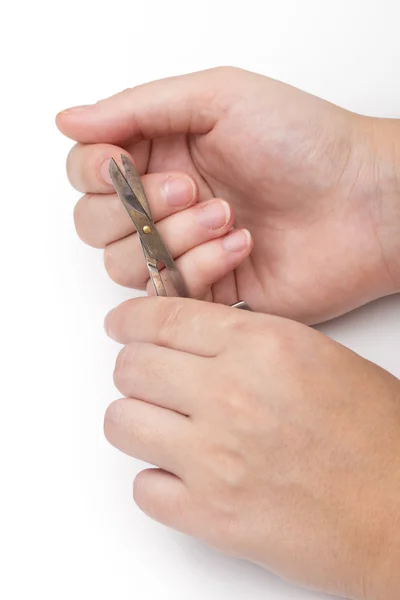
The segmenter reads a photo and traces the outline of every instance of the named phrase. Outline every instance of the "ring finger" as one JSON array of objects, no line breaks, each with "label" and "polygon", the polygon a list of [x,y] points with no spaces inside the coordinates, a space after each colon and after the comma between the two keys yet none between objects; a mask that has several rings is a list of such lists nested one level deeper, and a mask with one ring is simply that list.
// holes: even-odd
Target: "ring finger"
[{"label": "ring finger", "polygon": [[[221,237],[231,229],[234,220],[233,213],[228,203],[220,199],[213,199],[166,218],[158,223],[158,230],[173,258],[177,258],[192,249],[211,240]],[[105,265],[108,273],[113,280],[121,285],[138,289],[145,289],[149,277],[137,233],[108,245],[104,255]]]},{"label": "ring finger", "polygon": [[[183,464],[187,465],[188,450],[193,433],[193,425],[190,419],[172,411],[138,400],[130,398],[123,398],[110,405],[106,412],[104,423],[104,432],[109,442],[125,454],[159,467],[181,477],[184,475]],[[184,462],[181,457],[185,457]]]}]

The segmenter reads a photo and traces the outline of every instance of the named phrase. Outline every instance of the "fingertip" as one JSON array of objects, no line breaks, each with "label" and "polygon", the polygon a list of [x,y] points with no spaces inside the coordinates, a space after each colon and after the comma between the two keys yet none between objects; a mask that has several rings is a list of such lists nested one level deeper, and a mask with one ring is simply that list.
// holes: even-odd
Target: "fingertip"
[{"label": "fingertip", "polygon": [[103,133],[107,128],[107,123],[101,126],[99,110],[93,110],[96,106],[96,104],[72,107],[61,111],[55,117],[56,125],[60,132],[68,138],[78,142],[86,144],[97,143],[101,141],[113,142],[113,136],[108,136],[109,140]]},{"label": "fingertip", "polygon": [[55,118],[55,124],[57,128],[62,134],[70,139],[74,139],[76,141],[72,134],[70,127],[70,120],[69,115],[67,111],[60,111]]},{"label": "fingertip", "polygon": [[133,498],[135,503],[142,512],[151,518],[170,527],[183,531],[188,530],[191,513],[191,507],[190,498],[187,488],[183,481],[173,474],[158,468],[149,468],[137,474],[133,483]]},{"label": "fingertip", "polygon": [[251,251],[252,246],[253,242],[251,234],[247,229],[235,229],[222,238],[222,245],[225,251],[234,254],[241,254],[245,252],[247,253]]},{"label": "fingertip", "polygon": [[83,105],[71,107],[63,110],[58,113],[60,115],[66,115],[67,117],[72,116],[70,115],[75,116],[76,114],[81,113],[85,111],[93,105],[87,104],[89,105]]},{"label": "fingertip", "polygon": [[103,433],[106,439],[111,445],[115,446],[116,427],[118,425],[121,415],[119,404],[120,404],[120,400],[115,400],[108,406],[104,414],[103,423]]},{"label": "fingertip", "polygon": [[196,203],[198,196],[198,186],[196,181],[189,175],[182,173],[171,173],[165,180],[162,185],[162,193],[168,205],[174,209],[184,209]]},{"label": "fingertip", "polygon": [[103,323],[104,329],[106,333],[109,337],[113,337],[110,335],[111,331],[111,325],[112,315],[115,310],[115,308],[114,308],[108,312],[105,317]]}]

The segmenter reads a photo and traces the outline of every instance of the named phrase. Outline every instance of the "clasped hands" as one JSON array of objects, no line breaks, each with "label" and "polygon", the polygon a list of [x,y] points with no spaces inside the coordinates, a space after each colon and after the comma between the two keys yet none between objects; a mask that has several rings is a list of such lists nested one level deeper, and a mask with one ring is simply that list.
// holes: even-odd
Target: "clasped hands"
[{"label": "clasped hands", "polygon": [[[71,184],[85,194],[76,206],[75,219],[78,235],[92,246],[105,249],[105,267],[118,284],[151,291],[140,245],[127,214],[113,191],[108,174],[108,160],[129,153],[139,169],[158,229],[186,280],[193,300],[166,298],[138,298],[120,305],[105,318],[107,334],[123,345],[115,367],[114,382],[124,398],[112,403],[105,416],[105,434],[117,448],[158,468],[142,471],[135,480],[134,499],[141,509],[156,520],[204,540],[223,551],[256,562],[295,582],[356,600],[394,600],[400,596],[400,384],[396,378],[307,326],[341,314],[376,298],[400,291],[400,192],[396,151],[399,122],[361,117],[269,78],[227,67],[135,87],[91,106],[72,108],[57,115],[58,129],[77,142],[66,161]],[[244,298],[258,313],[234,310],[226,306]]]}]

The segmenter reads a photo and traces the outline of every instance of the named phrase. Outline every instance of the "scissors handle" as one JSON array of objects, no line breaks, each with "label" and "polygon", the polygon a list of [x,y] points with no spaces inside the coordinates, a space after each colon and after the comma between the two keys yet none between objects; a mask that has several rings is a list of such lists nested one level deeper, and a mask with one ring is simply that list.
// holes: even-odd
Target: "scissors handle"
[{"label": "scissors handle", "polygon": [[252,311],[252,310],[249,305],[246,302],[242,301],[241,301],[232,305],[231,306],[231,307],[235,308],[244,309],[242,310]]}]

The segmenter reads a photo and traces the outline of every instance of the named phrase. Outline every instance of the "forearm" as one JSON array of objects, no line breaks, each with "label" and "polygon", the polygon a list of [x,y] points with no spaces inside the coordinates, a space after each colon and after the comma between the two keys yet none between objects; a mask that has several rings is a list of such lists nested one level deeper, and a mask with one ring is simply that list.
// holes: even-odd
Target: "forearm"
[{"label": "forearm", "polygon": [[[370,577],[370,584],[367,588],[368,592],[367,596],[364,600],[398,600],[400,597],[400,505],[398,504],[391,515],[391,521],[389,524],[390,530],[383,537],[383,542],[375,569],[371,570]],[[400,501],[400,496],[397,500]]]},{"label": "forearm", "polygon": [[[398,418],[393,420],[393,427],[387,429],[387,439],[389,444],[392,439],[398,451],[393,452],[392,459],[388,461],[387,466],[382,465],[381,474],[381,481],[375,490],[376,511],[370,511],[369,526],[374,533],[370,539],[371,544],[369,555],[370,559],[365,591],[367,592],[362,600],[399,600],[400,596],[400,441],[400,423]],[[390,404],[394,408],[397,415],[396,407],[400,406],[400,380],[392,379],[392,393],[388,396],[391,400],[386,409],[390,413]]]}]

